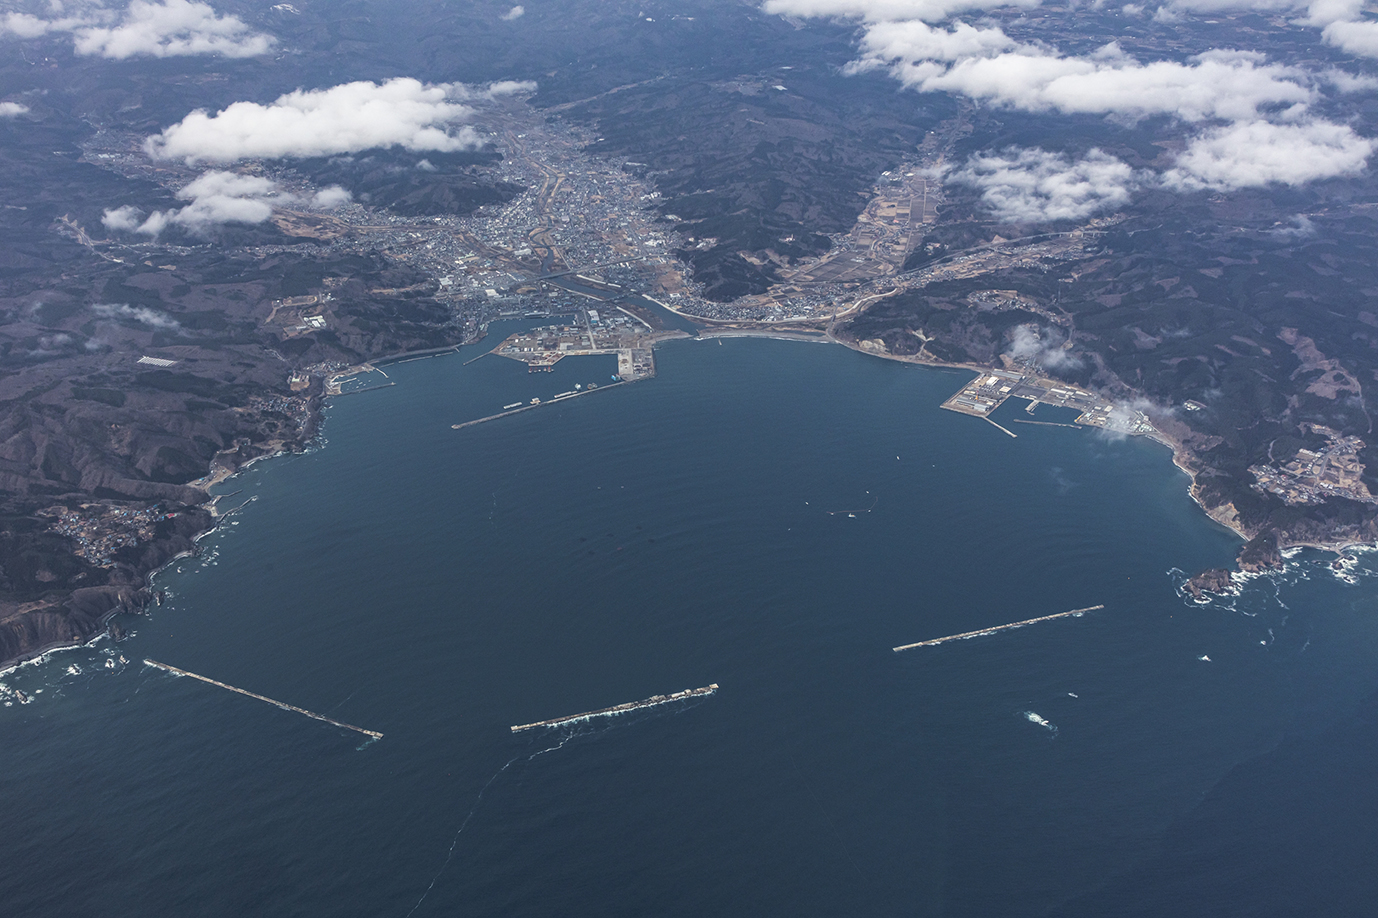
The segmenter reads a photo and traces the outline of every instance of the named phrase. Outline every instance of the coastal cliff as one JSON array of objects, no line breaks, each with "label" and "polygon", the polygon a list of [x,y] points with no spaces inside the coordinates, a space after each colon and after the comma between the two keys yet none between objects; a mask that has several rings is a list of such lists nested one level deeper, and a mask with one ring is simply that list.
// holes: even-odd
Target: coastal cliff
[{"label": "coastal cliff", "polygon": [[213,526],[213,516],[203,508],[189,507],[164,520],[155,538],[134,547],[123,555],[124,560],[106,572],[108,582],[99,586],[79,587],[68,591],[57,589],[38,599],[23,603],[11,601],[0,603],[0,665],[8,665],[34,657],[52,649],[86,643],[104,632],[111,617],[119,613],[140,612],[150,603],[151,597],[146,584],[149,573],[165,565],[179,555],[195,551],[195,538]]}]

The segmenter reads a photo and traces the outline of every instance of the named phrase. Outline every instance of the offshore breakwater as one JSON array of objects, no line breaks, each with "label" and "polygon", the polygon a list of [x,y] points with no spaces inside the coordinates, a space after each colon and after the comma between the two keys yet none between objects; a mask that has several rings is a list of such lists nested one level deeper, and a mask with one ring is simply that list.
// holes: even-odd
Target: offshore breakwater
[{"label": "offshore breakwater", "polygon": [[990,635],[1042,622],[1069,617],[1077,617],[1106,607],[1102,604],[1092,606],[1033,618],[1020,621],[902,645],[891,648],[895,652],[900,652],[921,647],[941,645],[949,642]]},{"label": "offshore breakwater", "polygon": [[195,673],[149,659],[145,659],[143,664],[179,676],[187,677],[236,693],[261,701],[287,711],[298,713],[330,725],[354,731],[375,739],[382,738],[382,733],[339,721],[294,705],[283,702]]},{"label": "offshore breakwater", "polygon": [[611,716],[643,709],[651,708],[693,698],[714,695],[719,687],[716,682],[705,687],[684,690],[668,695],[655,695],[641,701],[626,703],[579,714],[560,717],[519,725],[514,725],[510,729],[513,734],[544,727],[556,727],[578,722],[588,721],[594,718]]}]

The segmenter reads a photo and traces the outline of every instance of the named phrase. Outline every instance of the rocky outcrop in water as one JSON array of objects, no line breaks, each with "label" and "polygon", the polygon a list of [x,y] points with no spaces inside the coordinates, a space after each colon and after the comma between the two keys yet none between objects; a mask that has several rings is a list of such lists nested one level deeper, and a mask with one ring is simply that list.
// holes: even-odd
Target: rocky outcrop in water
[{"label": "rocky outcrop in water", "polygon": [[1249,573],[1256,573],[1279,569],[1283,566],[1283,559],[1279,550],[1278,539],[1275,531],[1269,530],[1258,535],[1243,546],[1238,555],[1238,563],[1240,570]]},{"label": "rocky outcrop in water", "polygon": [[1218,568],[1208,570],[1198,574],[1187,581],[1186,588],[1196,600],[1200,601],[1204,599],[1207,594],[1228,594],[1234,592],[1234,585],[1230,571]]}]

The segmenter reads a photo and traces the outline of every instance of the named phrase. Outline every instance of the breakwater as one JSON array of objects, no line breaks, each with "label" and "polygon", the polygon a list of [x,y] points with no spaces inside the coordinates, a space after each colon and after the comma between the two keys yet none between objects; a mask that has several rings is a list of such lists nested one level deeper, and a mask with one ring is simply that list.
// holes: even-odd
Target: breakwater
[{"label": "breakwater", "polygon": [[718,690],[718,684],[714,683],[704,687],[685,690],[668,695],[656,695],[640,701],[622,704],[579,714],[555,718],[511,727],[513,734],[542,727],[552,727],[603,716],[609,716],[641,709],[653,707],[691,698],[712,695]]},{"label": "breakwater", "polygon": [[1037,623],[1067,617],[1073,617],[1105,608],[1103,604],[1093,606],[987,628],[893,647],[894,653],[925,646],[933,646],[953,641],[988,635]]},{"label": "breakwater", "polygon": [[597,388],[592,388],[574,392],[564,393],[546,401],[542,401],[503,411],[499,413],[451,425],[452,429],[458,430],[504,417],[569,400],[573,398],[597,392],[607,391],[617,386],[626,384],[629,380],[613,383],[609,383]]},{"label": "breakwater", "polygon": [[334,726],[343,728],[363,734],[375,739],[382,738],[382,733],[335,720],[320,714],[243,689],[188,671],[149,659],[144,659],[144,664],[176,675],[189,677],[217,687],[268,703],[284,710],[301,714]]}]

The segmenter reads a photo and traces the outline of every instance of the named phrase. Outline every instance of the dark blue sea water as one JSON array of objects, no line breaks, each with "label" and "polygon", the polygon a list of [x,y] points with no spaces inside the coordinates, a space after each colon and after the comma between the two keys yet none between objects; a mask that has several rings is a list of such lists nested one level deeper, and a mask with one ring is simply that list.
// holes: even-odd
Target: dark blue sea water
[{"label": "dark blue sea water", "polygon": [[[4,782],[0,913],[9,916],[700,916],[1371,915],[1378,809],[1372,765],[1378,745],[1378,592],[1362,560],[1351,585],[1302,557],[1287,575],[1253,581],[1239,599],[1195,607],[1179,596],[1180,574],[1228,562],[1238,540],[1200,514],[1162,446],[1022,423],[1023,402],[1001,410],[1017,437],[936,407],[970,375],[908,367],[825,345],[730,339],[672,342],[658,351],[659,377],[455,432],[450,424],[610,376],[612,358],[565,359],[551,375],[468,353],[387,367],[397,386],[337,400],[328,410],[323,449],[254,465],[228,485],[256,499],[157,581],[171,596],[124,643],[71,651],[2,678],[37,700],[0,709],[0,773]],[[717,682],[715,697],[514,737],[508,726]],[[377,741],[138,663],[146,656],[386,734]],[[1104,611],[897,655],[891,646],[1096,604]]]}]

